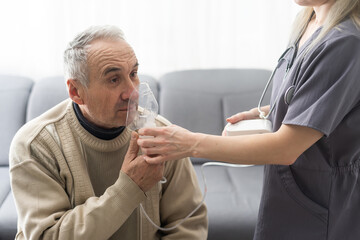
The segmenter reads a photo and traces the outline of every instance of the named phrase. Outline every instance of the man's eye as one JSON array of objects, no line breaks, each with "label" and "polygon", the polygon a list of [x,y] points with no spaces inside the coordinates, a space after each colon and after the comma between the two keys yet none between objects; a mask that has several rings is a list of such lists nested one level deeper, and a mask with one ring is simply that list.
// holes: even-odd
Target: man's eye
[{"label": "man's eye", "polygon": [[137,72],[135,71],[136,72],[133,72],[129,75],[133,78],[137,76]]},{"label": "man's eye", "polygon": [[118,82],[118,78],[112,78],[111,81],[113,83],[117,83]]}]

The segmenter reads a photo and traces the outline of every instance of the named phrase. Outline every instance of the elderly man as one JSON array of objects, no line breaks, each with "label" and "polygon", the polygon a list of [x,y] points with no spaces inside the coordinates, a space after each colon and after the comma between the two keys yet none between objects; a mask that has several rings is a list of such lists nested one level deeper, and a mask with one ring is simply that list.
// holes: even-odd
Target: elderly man
[{"label": "elderly man", "polygon": [[[136,143],[138,135],[125,127],[129,97],[133,90],[137,88],[139,81],[137,74],[138,62],[133,50],[124,39],[122,32],[118,28],[110,26],[90,28],[77,36],[69,45],[64,54],[66,79],[70,99],[66,100],[22,127],[13,139],[10,152],[10,171],[12,188],[18,213],[18,233],[16,239],[130,239],[207,239],[207,222],[206,209],[203,204],[190,218],[171,231],[161,231],[154,227],[145,217],[139,206],[141,204],[154,222],[164,228],[176,225],[201,202],[202,196],[198,186],[197,179],[189,159],[150,166],[139,152],[139,148]],[[164,126],[168,124],[166,120],[160,117],[156,121],[157,126]],[[163,176],[168,180],[164,185],[159,182]]]}]

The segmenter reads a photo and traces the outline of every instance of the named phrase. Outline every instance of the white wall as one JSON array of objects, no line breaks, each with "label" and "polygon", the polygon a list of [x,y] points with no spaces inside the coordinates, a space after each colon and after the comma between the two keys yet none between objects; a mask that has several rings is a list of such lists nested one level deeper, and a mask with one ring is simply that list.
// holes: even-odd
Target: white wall
[{"label": "white wall", "polygon": [[292,22],[296,14],[300,8],[291,0],[95,0],[0,0],[0,74],[10,74],[27,76],[36,79],[49,76],[62,74],[62,55],[67,43],[79,32],[92,25],[110,24],[119,26],[124,32],[129,43],[133,46],[140,63],[140,73],[152,75],[158,77],[168,71],[198,68],[248,68],[263,68],[272,69],[277,59],[286,46]]}]

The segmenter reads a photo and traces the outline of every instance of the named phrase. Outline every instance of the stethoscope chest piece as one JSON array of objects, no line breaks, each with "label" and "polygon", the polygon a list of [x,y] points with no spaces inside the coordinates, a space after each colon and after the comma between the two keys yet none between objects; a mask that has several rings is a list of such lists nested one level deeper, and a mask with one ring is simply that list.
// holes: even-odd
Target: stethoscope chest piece
[{"label": "stethoscope chest piece", "polygon": [[288,105],[289,105],[294,95],[295,90],[295,86],[293,85],[291,85],[286,91],[284,97],[284,102]]}]

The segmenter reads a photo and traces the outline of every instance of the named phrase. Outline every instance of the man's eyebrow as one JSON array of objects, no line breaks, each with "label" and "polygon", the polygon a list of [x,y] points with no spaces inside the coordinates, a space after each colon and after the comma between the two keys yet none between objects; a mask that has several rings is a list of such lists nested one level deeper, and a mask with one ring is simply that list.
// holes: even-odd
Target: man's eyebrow
[{"label": "man's eyebrow", "polygon": [[110,73],[112,72],[121,71],[121,68],[115,67],[109,67],[111,68],[107,68],[104,72],[104,76],[105,76]]},{"label": "man's eyebrow", "polygon": [[[110,73],[112,72],[121,71],[122,69],[118,67],[110,67],[105,70],[103,75],[105,76]],[[138,64],[140,63],[136,62],[133,67],[134,68],[138,67],[140,65]]]}]

